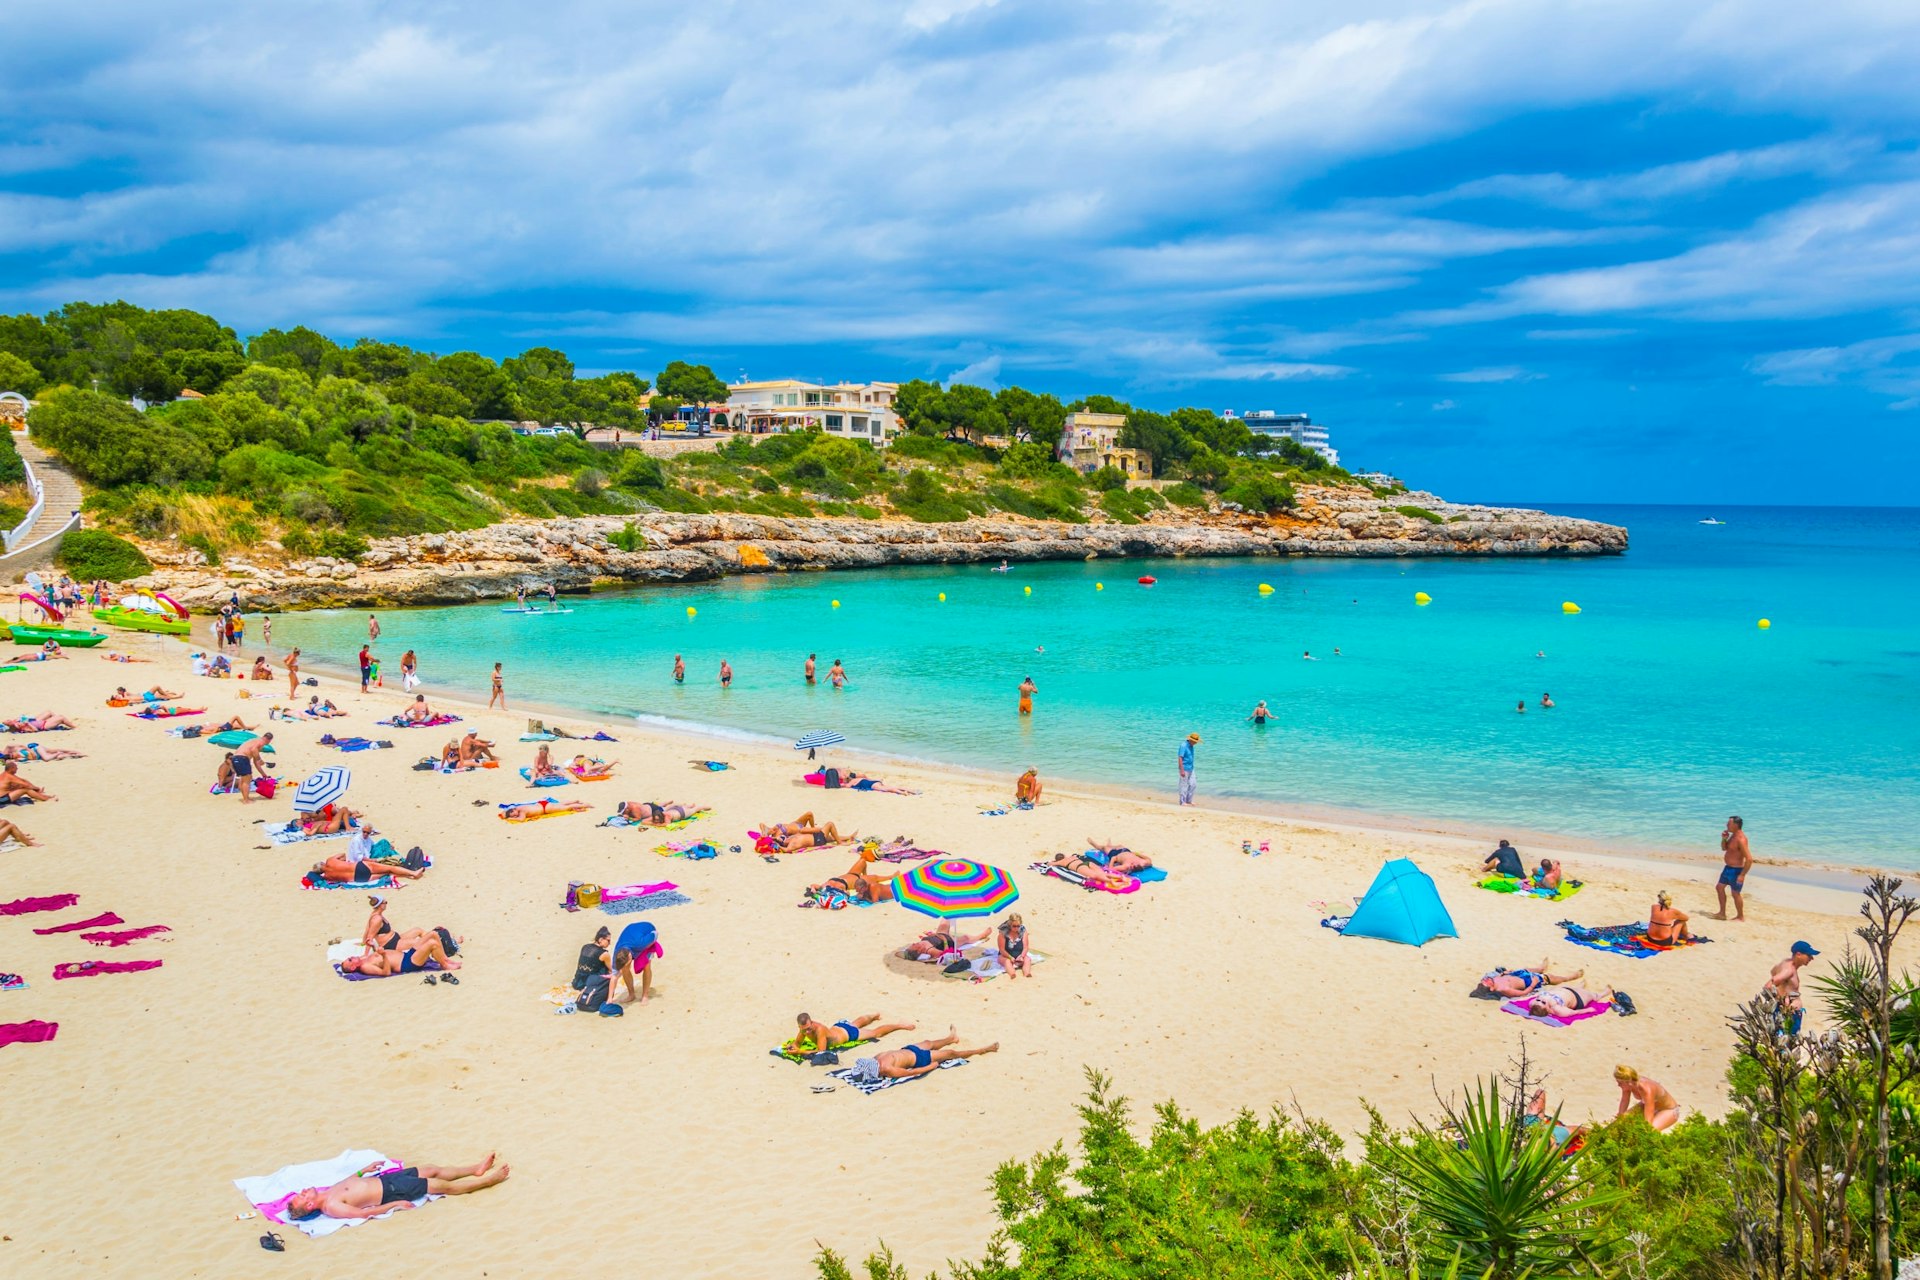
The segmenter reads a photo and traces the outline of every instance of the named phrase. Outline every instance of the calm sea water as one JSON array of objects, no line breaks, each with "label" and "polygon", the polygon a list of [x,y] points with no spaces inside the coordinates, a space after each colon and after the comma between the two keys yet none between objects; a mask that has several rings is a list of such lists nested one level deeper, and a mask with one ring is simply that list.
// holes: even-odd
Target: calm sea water
[{"label": "calm sea water", "polygon": [[[484,690],[491,662],[503,660],[516,697],[787,740],[811,729],[838,729],[862,749],[1010,770],[1034,763],[1050,776],[1172,789],[1175,747],[1189,730],[1202,733],[1198,777],[1203,794],[1546,831],[1660,848],[1712,850],[1726,814],[1744,815],[1757,852],[1920,869],[1920,510],[1558,508],[1630,527],[1633,549],[1625,557],[1579,561],[1112,561],[1025,566],[1003,575],[982,567],[764,576],[578,598],[571,616],[523,619],[490,605],[384,612],[381,652],[392,670],[405,647],[418,649],[428,683]],[[278,617],[276,641],[347,663],[365,636],[361,611]],[[1016,717],[1017,684],[1029,674],[1039,687],[1034,717]],[[1256,699],[1266,699],[1278,722],[1258,730],[1245,720]],[[837,695],[824,681],[836,657],[852,678]],[[817,652],[823,683],[805,687],[800,664]],[[723,655],[737,672],[731,691],[716,682]],[[689,666],[683,687],[669,677],[676,652]]]}]

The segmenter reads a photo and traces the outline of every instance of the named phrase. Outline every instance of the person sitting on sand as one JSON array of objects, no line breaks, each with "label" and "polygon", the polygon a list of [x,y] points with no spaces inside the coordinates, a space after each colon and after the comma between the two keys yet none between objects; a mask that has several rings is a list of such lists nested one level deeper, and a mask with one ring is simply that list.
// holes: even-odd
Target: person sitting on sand
[{"label": "person sitting on sand", "polygon": [[829,768],[805,778],[808,782],[822,785],[827,789],[847,789],[905,795],[919,795],[916,791],[890,785],[881,780],[847,769]]},{"label": "person sitting on sand", "polygon": [[857,1059],[851,1073],[854,1080],[874,1082],[890,1079],[911,1079],[928,1074],[945,1062],[997,1052],[998,1043],[975,1049],[951,1048],[959,1039],[950,1026],[949,1036]]},{"label": "person sitting on sand", "polygon": [[943,924],[929,930],[903,948],[900,954],[905,958],[919,961],[934,962],[992,937],[991,928],[972,938],[959,933],[950,926]]},{"label": "person sitting on sand", "polygon": [[870,872],[871,860],[859,854],[849,871],[807,888],[809,894],[838,893],[855,900],[872,903],[893,900],[895,895],[893,877],[901,873],[899,869],[886,875],[877,875]]},{"label": "person sitting on sand", "polygon": [[1518,851],[1511,846],[1508,840],[1501,839],[1498,846],[1484,861],[1481,869],[1483,873],[1489,872],[1519,880],[1526,878],[1526,870],[1521,861]]},{"label": "person sitting on sand", "polygon": [[10,840],[15,841],[24,846],[36,846],[40,843],[33,838],[21,828],[12,822],[4,819],[0,819],[0,841]]},{"label": "person sitting on sand", "polygon": [[1649,913],[1649,924],[1647,936],[1651,941],[1666,945],[1687,943],[1691,941],[1688,915],[1672,907],[1670,895],[1662,890],[1658,895]]},{"label": "person sitting on sand", "polygon": [[553,763],[550,747],[543,743],[538,749],[530,771],[530,781],[536,784],[546,779],[564,778],[562,771]]},{"label": "person sitting on sand", "polygon": [[80,759],[85,758],[85,753],[63,749],[42,747],[37,743],[30,743],[21,747],[9,746],[0,746],[0,760],[13,761],[38,761]]},{"label": "person sitting on sand", "polygon": [[215,791],[221,794],[231,794],[236,788],[236,774],[233,764],[233,752],[226,752],[216,773]]},{"label": "person sitting on sand", "polygon": [[1532,968],[1498,968],[1484,975],[1478,986],[1503,998],[1522,998],[1532,995],[1548,985],[1556,986],[1578,982],[1584,975],[1584,970],[1577,970],[1560,976],[1550,973],[1550,960],[1544,959],[1539,966]]},{"label": "person sitting on sand", "polygon": [[829,1024],[813,1020],[807,1012],[797,1014],[798,1033],[782,1047],[790,1053],[803,1054],[838,1049],[857,1042],[873,1042],[893,1033],[917,1029],[914,1023],[880,1024],[880,1014],[865,1015]]},{"label": "person sitting on sand", "polygon": [[0,796],[17,802],[24,797],[40,803],[55,800],[56,796],[46,792],[18,774],[16,762],[9,760],[0,765]]},{"label": "person sitting on sand", "polygon": [[437,761],[438,767],[444,771],[456,771],[475,767],[462,761],[459,748],[460,744],[457,740],[449,740],[443,747]]},{"label": "person sitting on sand", "polygon": [[692,804],[677,802],[660,803],[623,801],[616,807],[616,816],[623,817],[636,824],[660,827],[691,819],[710,808],[704,804]]},{"label": "person sitting on sand", "polygon": [[1010,981],[1022,976],[1031,978],[1033,959],[1029,932],[1020,913],[1012,913],[997,929],[996,947],[1000,963]]},{"label": "person sitting on sand", "polygon": [[1656,1081],[1641,1076],[1636,1069],[1623,1064],[1615,1067],[1613,1077],[1622,1092],[1616,1118],[1623,1116],[1637,1108],[1654,1130],[1663,1131],[1671,1127],[1679,1120],[1679,1104],[1665,1088]]},{"label": "person sitting on sand", "polygon": [[1531,882],[1533,886],[1557,891],[1563,883],[1563,875],[1562,864],[1558,861],[1543,857],[1531,876]]},{"label": "person sitting on sand", "polygon": [[608,762],[581,754],[574,757],[570,766],[570,771],[575,777],[583,780],[609,778],[613,776],[613,770],[620,762]]},{"label": "person sitting on sand", "polygon": [[1611,1001],[1615,993],[1609,985],[1599,992],[1571,984],[1553,984],[1540,987],[1534,994],[1528,1004],[1528,1015],[1534,1017],[1552,1017],[1565,1019],[1600,1001]]},{"label": "person sitting on sand", "polygon": [[477,730],[470,730],[459,740],[458,751],[458,761],[467,768],[477,767],[480,763],[496,761],[493,742],[479,738]]},{"label": "person sitting on sand", "polygon": [[311,1188],[297,1192],[287,1201],[286,1212],[292,1221],[306,1221],[322,1216],[339,1219],[366,1219],[395,1210],[413,1208],[413,1202],[430,1195],[463,1195],[499,1184],[510,1176],[510,1167],[496,1164],[491,1152],[482,1162],[464,1167],[417,1166],[371,1176],[352,1176],[325,1188]]},{"label": "person sitting on sand", "polygon": [[570,988],[577,992],[584,992],[596,979],[608,977],[610,970],[610,953],[612,937],[610,928],[603,926],[598,928],[592,941],[582,947]]},{"label": "person sitting on sand", "polygon": [[1591,1129],[1586,1125],[1569,1126],[1561,1123],[1557,1114],[1549,1117],[1547,1110],[1547,1096],[1544,1089],[1536,1089],[1521,1117],[1523,1124],[1529,1128],[1550,1123],[1552,1137],[1556,1148],[1564,1150],[1577,1140],[1586,1138]]},{"label": "person sitting on sand", "polygon": [[261,655],[257,657],[249,674],[249,679],[256,681],[272,681],[275,677],[265,656]]},{"label": "person sitting on sand", "polygon": [[592,806],[580,801],[560,802],[543,799],[517,802],[505,806],[500,810],[501,818],[510,821],[523,821],[549,814],[583,812],[590,810]]},{"label": "person sitting on sand", "polygon": [[424,935],[412,945],[402,948],[373,950],[362,956],[350,957],[340,963],[344,972],[370,977],[400,976],[425,970],[430,963],[443,970],[456,970],[461,963],[450,958],[439,936],[430,933]]},{"label": "person sitting on sand", "polygon": [[1078,853],[1057,853],[1050,860],[1050,864],[1071,872],[1090,883],[1118,892],[1125,891],[1128,885],[1135,883],[1131,876],[1110,871],[1098,862]]},{"label": "person sitting on sand", "polygon": [[457,955],[460,940],[443,927],[437,927],[430,931],[415,929],[400,931],[394,928],[384,914],[388,899],[382,894],[373,894],[368,898],[372,911],[363,934],[362,945],[368,951],[410,950],[422,945],[431,937],[437,938],[446,954]]},{"label": "person sitting on sand", "polygon": [[1125,846],[1088,839],[1088,848],[1106,855],[1105,869],[1113,873],[1131,875],[1154,865],[1150,857],[1136,852]]},{"label": "person sitting on sand", "polygon": [[1035,768],[1030,767],[1021,775],[1016,784],[1015,795],[1015,804],[1025,807],[1031,807],[1040,803],[1043,789]]},{"label": "person sitting on sand", "polygon": [[411,724],[422,724],[436,719],[436,713],[427,702],[424,695],[417,695],[413,703],[409,705],[403,714],[404,719]]}]

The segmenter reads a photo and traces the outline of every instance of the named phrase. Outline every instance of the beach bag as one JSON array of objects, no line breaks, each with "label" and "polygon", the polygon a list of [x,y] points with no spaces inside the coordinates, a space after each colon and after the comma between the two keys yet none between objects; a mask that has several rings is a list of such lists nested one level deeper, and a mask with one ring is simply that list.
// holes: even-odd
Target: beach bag
[{"label": "beach bag", "polygon": [[274,797],[278,782],[273,777],[261,776],[255,780],[254,789],[258,795],[270,799]]},{"label": "beach bag", "polygon": [[[426,869],[427,864],[425,854],[420,846],[413,846],[402,860],[402,865],[411,870],[420,871]],[[379,843],[387,846],[391,853],[392,847],[383,840]]]},{"label": "beach bag", "polygon": [[577,886],[573,892],[574,903],[582,909],[589,909],[599,906],[602,900],[603,891],[601,886],[591,883],[584,883]]},{"label": "beach bag", "polygon": [[589,979],[576,1002],[577,1010],[585,1012],[597,1012],[606,1004],[611,988],[611,975],[596,975]]},{"label": "beach bag", "polygon": [[839,789],[841,785],[840,780],[840,771],[836,768],[829,768],[823,771],[823,784],[826,789]]}]

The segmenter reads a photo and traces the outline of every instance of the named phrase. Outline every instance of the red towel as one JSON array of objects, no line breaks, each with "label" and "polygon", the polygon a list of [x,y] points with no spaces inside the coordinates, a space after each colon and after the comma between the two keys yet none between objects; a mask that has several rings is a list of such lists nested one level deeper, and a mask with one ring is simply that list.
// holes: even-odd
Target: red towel
[{"label": "red towel", "polygon": [[12,916],[38,912],[60,910],[76,905],[79,899],[78,894],[64,894],[47,897],[25,898],[0,905],[0,916]]},{"label": "red towel", "polygon": [[111,930],[82,933],[81,938],[97,946],[120,947],[162,933],[170,932],[169,926],[153,925],[132,929],[115,931]]},{"label": "red towel", "polygon": [[91,961],[56,965],[52,976],[57,980],[107,974],[139,971],[160,967],[163,962],[157,959],[125,962],[103,962]]},{"label": "red towel", "polygon": [[37,935],[47,935],[99,928],[125,923],[123,918],[112,912],[106,912],[91,918],[52,927],[33,930]]},{"label": "red towel", "polygon": [[0,1047],[16,1043],[33,1043],[50,1041],[55,1038],[59,1024],[36,1020],[27,1022],[0,1024]]}]

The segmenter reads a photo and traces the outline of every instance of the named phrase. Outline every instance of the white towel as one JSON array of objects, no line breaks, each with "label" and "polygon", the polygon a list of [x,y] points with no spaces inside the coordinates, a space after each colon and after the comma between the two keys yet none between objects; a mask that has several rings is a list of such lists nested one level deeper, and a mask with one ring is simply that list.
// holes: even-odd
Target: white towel
[{"label": "white towel", "polygon": [[[326,1187],[368,1169],[377,1169],[392,1162],[378,1152],[364,1149],[344,1151],[336,1158],[285,1167],[269,1175],[236,1179],[234,1184],[253,1206],[265,1212],[265,1207],[294,1192],[315,1187]],[[279,1224],[295,1227],[310,1237],[321,1237],[345,1227],[377,1219],[335,1219],[323,1215],[307,1221],[287,1222]],[[436,1197],[424,1197],[411,1203],[417,1207]],[[384,1218],[398,1211],[397,1207],[377,1217]]]}]

